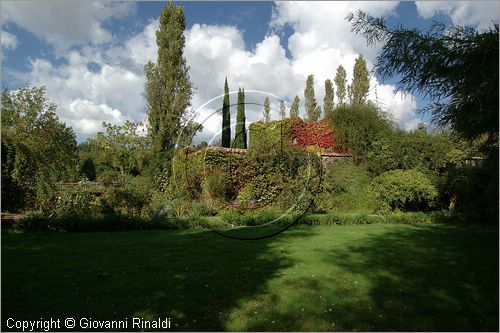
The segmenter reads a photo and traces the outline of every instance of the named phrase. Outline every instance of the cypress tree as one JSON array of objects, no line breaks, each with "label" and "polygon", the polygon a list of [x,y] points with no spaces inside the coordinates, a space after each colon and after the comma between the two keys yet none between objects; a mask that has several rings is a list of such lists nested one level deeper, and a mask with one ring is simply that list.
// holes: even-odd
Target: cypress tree
[{"label": "cypress tree", "polygon": [[245,98],[244,93],[244,89],[239,88],[238,93],[237,115],[236,122],[236,130],[235,137],[233,145],[236,148],[247,149],[246,131],[245,124],[246,120],[245,111],[245,104],[244,100]]},{"label": "cypress tree", "polygon": [[230,147],[231,143],[231,139],[230,118],[230,105],[229,90],[227,80],[227,76],[225,79],[224,91],[224,95],[222,111],[222,147]]}]

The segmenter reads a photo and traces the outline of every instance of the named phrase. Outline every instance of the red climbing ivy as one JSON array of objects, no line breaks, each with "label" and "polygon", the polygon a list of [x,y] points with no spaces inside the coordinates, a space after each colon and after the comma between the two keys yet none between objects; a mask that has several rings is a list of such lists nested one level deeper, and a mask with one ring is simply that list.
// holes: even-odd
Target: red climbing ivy
[{"label": "red climbing ivy", "polygon": [[330,122],[327,120],[319,120],[321,121],[309,122],[305,122],[297,123],[292,129],[296,144],[301,147],[316,146],[320,147],[325,149],[332,148],[334,144],[334,136],[333,129]]}]

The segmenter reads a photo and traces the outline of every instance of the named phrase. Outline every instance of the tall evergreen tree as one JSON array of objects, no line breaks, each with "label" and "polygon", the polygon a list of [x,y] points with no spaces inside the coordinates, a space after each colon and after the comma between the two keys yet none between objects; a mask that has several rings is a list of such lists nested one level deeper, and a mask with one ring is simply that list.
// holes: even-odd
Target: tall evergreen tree
[{"label": "tall evergreen tree", "polygon": [[337,87],[336,95],[337,95],[338,100],[338,104],[341,106],[345,104],[346,90],[347,83],[346,76],[346,72],[343,66],[339,65],[337,69],[336,75],[334,80]]},{"label": "tall evergreen tree", "polygon": [[353,79],[351,84],[349,87],[349,92],[350,102],[353,104],[360,104],[365,103],[368,93],[370,85],[369,73],[366,64],[366,62],[362,55],[360,55],[356,58],[353,73]]},{"label": "tall evergreen tree", "polygon": [[264,106],[263,115],[265,123],[270,121],[270,111],[271,111],[269,98],[267,96],[264,101]]},{"label": "tall evergreen tree", "polygon": [[333,113],[334,105],[334,90],[332,81],[328,78],[325,82],[325,91],[324,104],[323,109],[325,118],[327,117],[331,117]]},{"label": "tall evergreen tree", "polygon": [[315,98],[314,85],[314,75],[309,75],[306,81],[306,87],[304,91],[305,103],[306,115],[306,119],[309,121],[315,121],[319,119],[319,115],[316,114],[316,109],[317,103]]},{"label": "tall evergreen tree", "polygon": [[159,29],[156,33],[156,40],[158,47],[158,54],[156,63],[149,61],[144,68],[146,79],[145,90],[147,101],[147,112],[149,127],[149,132],[153,140],[153,145],[156,151],[164,152],[174,147],[176,140],[188,121],[188,109],[192,93],[192,85],[190,81],[186,60],[182,53],[186,42],[183,34],[185,29],[185,20],[182,6],[178,6],[170,1],[162,11],[159,22]]},{"label": "tall evergreen tree", "polygon": [[294,99],[290,108],[290,117],[297,117],[299,116],[299,112],[300,98],[296,95]]},{"label": "tall evergreen tree", "polygon": [[230,147],[231,143],[231,139],[230,118],[230,103],[229,90],[226,76],[224,87],[224,94],[222,112],[222,139],[221,141],[222,147]]},{"label": "tall evergreen tree", "polygon": [[236,148],[247,149],[247,140],[245,122],[246,122],[245,109],[245,104],[244,100],[245,98],[244,93],[244,89],[239,88],[238,93],[237,111],[236,126],[236,130],[235,137],[233,145]]},{"label": "tall evergreen tree", "polygon": [[280,115],[281,119],[285,119],[286,117],[286,109],[285,105],[284,100],[281,100],[280,105]]}]

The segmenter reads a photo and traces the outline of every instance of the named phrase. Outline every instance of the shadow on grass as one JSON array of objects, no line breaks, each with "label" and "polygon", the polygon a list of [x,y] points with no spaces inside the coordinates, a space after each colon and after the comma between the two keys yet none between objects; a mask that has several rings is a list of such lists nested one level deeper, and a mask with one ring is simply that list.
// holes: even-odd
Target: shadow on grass
[{"label": "shadow on grass", "polygon": [[[277,323],[287,323],[287,329],[301,331],[305,330],[378,331],[498,331],[499,292],[498,257],[498,227],[490,225],[415,225],[366,236],[357,242],[344,247],[317,248],[317,254],[325,267],[338,267],[324,272],[322,280],[309,276],[291,282],[290,289],[298,291],[286,302],[290,304],[301,304],[301,311],[287,311],[277,303],[269,316]],[[258,319],[246,328],[251,331],[265,330],[269,324]],[[281,330],[283,326],[277,325],[275,330]]]},{"label": "shadow on grass", "polygon": [[299,227],[275,237],[257,241],[238,241],[220,237],[209,231],[188,231],[182,232],[160,231],[99,233],[46,233],[2,234],[2,326],[9,317],[23,320],[43,318],[85,317],[100,320],[121,320],[135,316],[150,319],[171,317],[172,330],[201,331],[227,330],[266,331],[400,330],[411,331],[443,331],[498,330],[498,228],[494,226],[423,224],[419,225],[385,225],[318,227]]},{"label": "shadow on grass", "polygon": [[[6,329],[6,320],[10,317],[20,320],[30,320],[42,318],[91,318],[97,320],[122,320],[133,317],[142,317],[146,319],[171,318],[172,330],[225,330],[224,324],[231,309],[255,295],[266,293],[266,281],[292,264],[285,254],[272,246],[273,239],[254,241],[238,241],[221,237],[210,231],[191,231],[181,232],[159,231],[90,233],[46,233],[2,234],[2,328]],[[307,234],[299,231],[285,237],[303,237]]]}]

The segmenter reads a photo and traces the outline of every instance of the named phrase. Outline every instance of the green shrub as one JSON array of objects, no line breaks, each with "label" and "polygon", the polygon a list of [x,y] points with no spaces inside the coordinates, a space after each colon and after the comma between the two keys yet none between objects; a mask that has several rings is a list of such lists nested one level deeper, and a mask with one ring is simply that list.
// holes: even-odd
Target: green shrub
[{"label": "green shrub", "polygon": [[193,201],[191,207],[190,216],[197,217],[202,217],[215,216],[218,212],[206,204],[202,202]]},{"label": "green shrub", "polygon": [[379,198],[393,209],[397,209],[407,211],[428,210],[435,205],[438,193],[435,187],[425,174],[416,170],[395,170],[384,173],[373,179],[372,183],[374,190]]},{"label": "green shrub", "polygon": [[102,198],[96,195],[92,190],[88,182],[86,181],[82,181],[75,187],[64,189],[55,194],[56,195],[54,207],[52,212],[56,217],[73,216],[101,216],[105,211],[105,205]]},{"label": "green shrub", "polygon": [[315,212],[372,212],[381,205],[376,198],[376,196],[371,187],[371,178],[369,173],[363,168],[350,160],[340,160],[333,163],[324,171],[321,186],[321,191],[315,198]]},{"label": "green shrub", "polygon": [[228,191],[228,186],[227,175],[222,169],[218,168],[213,168],[205,174],[204,179],[202,183],[202,195],[204,200],[210,207],[219,208],[223,206],[229,196]]}]

